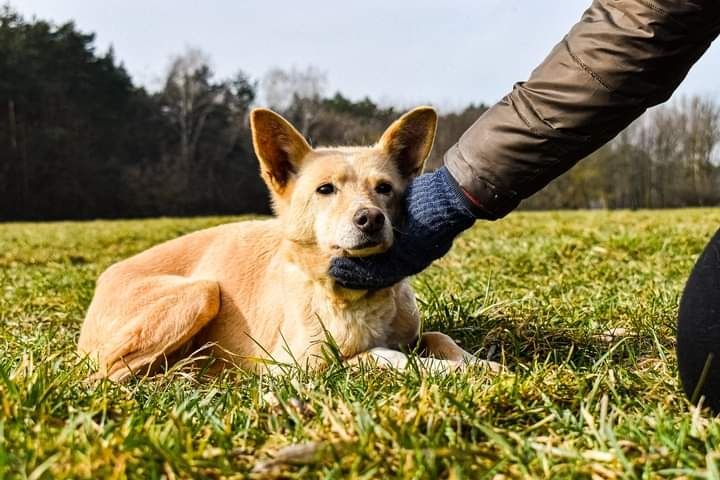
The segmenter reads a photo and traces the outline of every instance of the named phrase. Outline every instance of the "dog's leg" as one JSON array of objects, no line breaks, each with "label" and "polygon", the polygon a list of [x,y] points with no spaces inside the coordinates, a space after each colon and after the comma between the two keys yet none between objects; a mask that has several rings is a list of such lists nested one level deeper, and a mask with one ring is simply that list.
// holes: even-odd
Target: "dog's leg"
[{"label": "dog's leg", "polygon": [[481,360],[463,349],[447,335],[440,332],[424,332],[419,341],[420,355],[456,362],[458,365],[473,364],[483,365],[493,372],[498,372],[503,369],[502,365],[491,361]]},{"label": "dog's leg", "polygon": [[163,356],[168,355],[191,339],[198,331],[217,315],[220,307],[220,295],[218,283],[212,281],[162,277],[158,279],[152,279],[139,297],[132,299],[137,305],[132,316],[114,332],[108,332],[108,338],[101,343],[102,347],[98,353],[100,364],[99,376],[106,376],[117,381],[125,380],[136,372],[141,374]]},{"label": "dog's leg", "polygon": [[[401,351],[380,347],[376,347],[372,349],[357,355],[349,359],[347,363],[354,364],[362,362],[377,366],[395,369],[401,371],[405,370],[410,364],[409,356]],[[436,373],[446,373],[457,370],[462,364],[452,360],[427,357],[422,358],[418,356],[417,360],[420,367],[428,371]]]}]

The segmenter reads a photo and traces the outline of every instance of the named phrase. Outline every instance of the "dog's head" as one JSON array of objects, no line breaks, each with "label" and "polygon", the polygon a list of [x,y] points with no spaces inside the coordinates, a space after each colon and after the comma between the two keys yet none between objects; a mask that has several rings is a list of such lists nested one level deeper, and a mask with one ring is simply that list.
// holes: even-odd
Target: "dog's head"
[{"label": "dog's head", "polygon": [[261,168],[261,175],[271,191],[275,212],[282,218],[287,239],[307,245],[314,245],[324,254],[332,256],[363,256],[383,252],[393,244],[393,223],[399,221],[404,192],[410,180],[419,174],[432,147],[436,131],[437,117],[435,110],[429,107],[419,107],[407,113],[393,123],[374,146],[362,147],[312,148],[299,132],[287,121],[278,114],[266,109],[253,109],[250,119],[254,146]]}]

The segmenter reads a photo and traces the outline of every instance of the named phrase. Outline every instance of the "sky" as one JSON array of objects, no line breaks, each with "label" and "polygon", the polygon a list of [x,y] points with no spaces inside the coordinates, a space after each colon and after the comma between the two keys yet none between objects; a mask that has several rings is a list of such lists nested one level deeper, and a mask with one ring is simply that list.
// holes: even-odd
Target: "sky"
[{"label": "sky", "polygon": [[[73,20],[81,31],[96,32],[98,50],[103,53],[111,45],[135,81],[151,89],[158,89],[170,58],[190,47],[199,48],[207,53],[219,78],[230,77],[239,70],[258,80],[271,68],[316,67],[327,75],[327,93],[338,91],[356,100],[367,96],[381,103],[407,107],[428,102],[446,111],[461,108],[470,103],[494,103],[510,90],[514,82],[523,80],[580,17],[591,0],[431,0],[294,1],[284,0],[207,0],[203,2],[187,0],[11,0],[11,5],[27,18],[36,17],[58,23]],[[676,95],[720,95],[720,46],[714,44],[691,71]]]}]

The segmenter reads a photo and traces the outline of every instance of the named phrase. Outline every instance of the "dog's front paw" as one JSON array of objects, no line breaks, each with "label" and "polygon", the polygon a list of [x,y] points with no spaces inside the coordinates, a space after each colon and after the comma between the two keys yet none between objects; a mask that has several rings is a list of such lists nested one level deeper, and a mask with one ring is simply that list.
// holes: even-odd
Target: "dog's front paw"
[{"label": "dog's front paw", "polygon": [[397,370],[404,370],[407,366],[408,362],[408,358],[406,354],[399,351],[381,347],[375,347],[367,352],[367,359],[375,365],[378,366],[390,368]]},{"label": "dog's front paw", "polygon": [[458,368],[465,369],[470,366],[476,366],[488,371],[489,372],[495,374],[506,372],[506,368],[500,363],[488,360],[483,360],[469,353],[464,352],[462,361],[456,363],[459,364]]}]

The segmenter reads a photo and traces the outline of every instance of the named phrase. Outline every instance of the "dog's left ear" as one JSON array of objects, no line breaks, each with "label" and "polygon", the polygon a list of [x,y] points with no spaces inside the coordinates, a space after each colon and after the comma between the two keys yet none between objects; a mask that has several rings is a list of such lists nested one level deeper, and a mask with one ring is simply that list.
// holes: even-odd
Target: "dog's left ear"
[{"label": "dog's left ear", "polygon": [[425,106],[413,109],[394,122],[383,134],[378,144],[395,163],[401,174],[406,178],[414,177],[421,172],[425,162],[431,151],[435,136],[437,124],[437,114],[434,108]]}]

